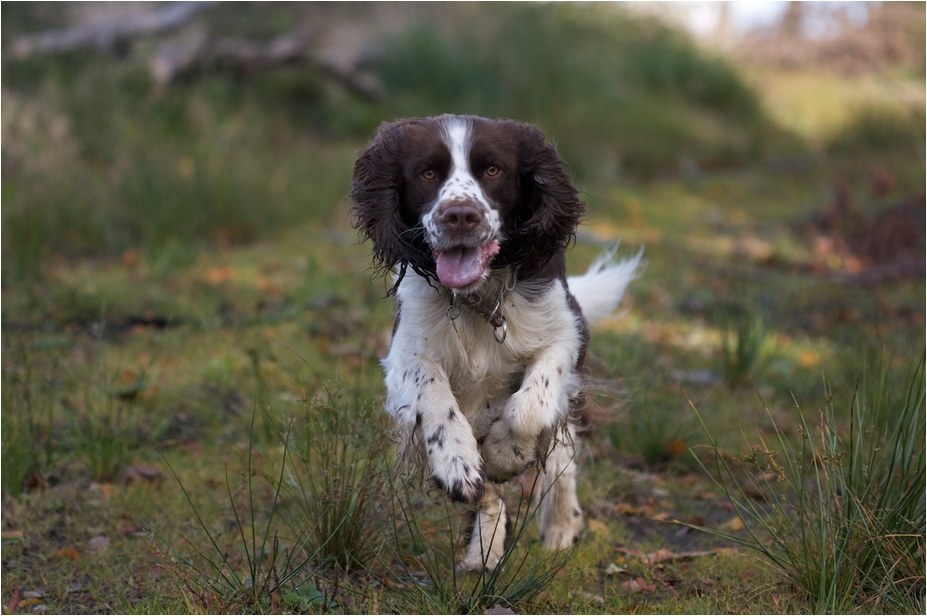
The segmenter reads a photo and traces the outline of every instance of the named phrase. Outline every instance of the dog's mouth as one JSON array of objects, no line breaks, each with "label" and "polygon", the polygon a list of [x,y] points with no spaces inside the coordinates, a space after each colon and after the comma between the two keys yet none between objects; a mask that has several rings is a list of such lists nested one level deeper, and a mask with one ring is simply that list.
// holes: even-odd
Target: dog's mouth
[{"label": "dog's mouth", "polygon": [[456,246],[443,250],[433,249],[437,267],[436,269],[438,277],[441,283],[448,288],[459,289],[469,286],[483,277],[490,259],[499,252],[500,246],[498,240],[492,240],[482,245],[476,246]]}]

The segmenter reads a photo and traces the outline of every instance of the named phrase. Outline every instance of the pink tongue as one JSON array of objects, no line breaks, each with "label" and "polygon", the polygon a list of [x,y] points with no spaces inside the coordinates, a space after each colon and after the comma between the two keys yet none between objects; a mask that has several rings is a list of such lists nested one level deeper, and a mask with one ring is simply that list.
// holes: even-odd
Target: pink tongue
[{"label": "pink tongue", "polygon": [[482,276],[489,258],[499,252],[499,243],[494,241],[479,247],[460,247],[441,252],[436,252],[437,275],[442,284],[451,288],[462,288],[476,281]]}]

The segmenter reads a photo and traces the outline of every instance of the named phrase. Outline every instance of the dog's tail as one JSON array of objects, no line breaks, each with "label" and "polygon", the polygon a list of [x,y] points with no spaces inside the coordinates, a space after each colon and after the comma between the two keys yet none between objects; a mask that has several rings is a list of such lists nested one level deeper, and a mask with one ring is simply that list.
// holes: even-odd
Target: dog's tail
[{"label": "dog's tail", "polygon": [[587,321],[590,325],[612,314],[618,306],[629,282],[638,276],[642,268],[643,248],[636,256],[619,261],[615,260],[616,247],[605,252],[595,259],[585,274],[568,277],[567,282],[569,290],[577,300]]}]

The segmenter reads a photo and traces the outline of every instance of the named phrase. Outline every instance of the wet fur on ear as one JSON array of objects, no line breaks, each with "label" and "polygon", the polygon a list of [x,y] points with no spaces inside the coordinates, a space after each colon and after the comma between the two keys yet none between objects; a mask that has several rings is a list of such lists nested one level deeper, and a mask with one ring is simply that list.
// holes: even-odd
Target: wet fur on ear
[{"label": "wet fur on ear", "polygon": [[[554,257],[559,256],[574,237],[576,227],[585,212],[585,207],[572,183],[563,160],[537,127],[512,121],[501,121],[496,125],[501,133],[507,132],[517,145],[519,194],[518,203],[502,211],[505,236],[500,252],[491,262],[493,269],[511,265],[522,280],[543,272]],[[399,267],[393,292],[409,266],[423,277],[436,280],[434,258],[425,241],[424,229],[420,222],[410,223],[403,217],[401,161],[409,127],[429,120],[425,119],[408,119],[382,125],[371,144],[360,153],[355,164],[351,192],[353,225],[364,238],[372,240],[374,266],[383,272]]]},{"label": "wet fur on ear", "polygon": [[408,266],[425,277],[435,277],[433,256],[424,241],[424,229],[421,225],[411,226],[403,219],[400,200],[402,188],[400,163],[402,152],[403,133],[412,121],[402,120],[381,125],[372,143],[360,153],[354,167],[352,184],[349,197],[353,202],[351,209],[354,228],[373,243],[373,258],[375,267],[386,273],[399,264],[399,275],[393,288],[394,292]]},{"label": "wet fur on ear", "polygon": [[559,156],[554,145],[547,142],[539,129],[533,125],[512,123],[518,134],[521,202],[511,222],[510,234],[495,262],[495,267],[504,264],[515,266],[523,279],[541,271],[553,257],[561,253],[575,236],[575,230],[585,212],[585,207],[567,172],[566,164]]}]

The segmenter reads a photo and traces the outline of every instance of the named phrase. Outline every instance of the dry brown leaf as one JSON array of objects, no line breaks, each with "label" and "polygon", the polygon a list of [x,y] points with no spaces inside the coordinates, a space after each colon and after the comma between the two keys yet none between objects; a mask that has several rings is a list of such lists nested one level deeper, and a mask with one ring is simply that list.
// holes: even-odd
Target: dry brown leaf
[{"label": "dry brown leaf", "polygon": [[745,524],[740,516],[735,516],[729,520],[721,526],[721,529],[726,531],[733,532],[739,531],[745,529]]},{"label": "dry brown leaf", "polygon": [[607,524],[595,519],[587,519],[587,525],[591,533],[598,535],[607,534],[609,530]]},{"label": "dry brown leaf", "polygon": [[233,269],[229,266],[210,268],[206,271],[205,276],[206,280],[210,283],[216,285],[226,282],[232,278]]},{"label": "dry brown leaf", "polygon": [[645,582],[643,578],[637,576],[636,580],[642,591],[647,593],[654,592],[657,588],[656,584],[649,584]]},{"label": "dry brown leaf", "polygon": [[677,555],[666,548],[662,548],[646,555],[646,561],[650,564],[656,564],[668,562],[671,562],[677,559]]},{"label": "dry brown leaf", "polygon": [[27,608],[40,605],[42,604],[42,600],[38,598],[30,598],[19,601],[17,607],[20,608]]},{"label": "dry brown leaf", "polygon": [[623,581],[620,585],[621,590],[627,593],[639,592],[641,590],[639,585],[635,579]]},{"label": "dry brown leaf", "polygon": [[140,258],[138,251],[131,248],[124,251],[120,259],[123,266],[130,269],[133,269],[139,264]]},{"label": "dry brown leaf", "polygon": [[66,558],[72,560],[82,560],[81,554],[74,548],[67,547],[57,550],[54,554],[54,556]]},{"label": "dry brown leaf", "polygon": [[145,482],[154,483],[159,482],[164,479],[162,472],[158,469],[154,467],[145,465],[131,465],[126,471],[124,477],[126,483],[141,483]]},{"label": "dry brown leaf", "polygon": [[637,515],[637,509],[628,503],[624,502],[617,502],[614,506],[616,512],[623,515]]},{"label": "dry brown leaf", "polygon": [[99,493],[103,498],[108,499],[112,494],[114,487],[113,483],[101,483],[91,482],[89,489],[92,492]]},{"label": "dry brown leaf", "polygon": [[644,579],[640,577],[635,577],[635,578],[622,582],[620,586],[622,590],[628,593],[634,593],[638,592],[649,593],[656,591],[656,585],[646,583]]},{"label": "dry brown leaf", "polygon": [[618,551],[630,557],[635,558],[649,565],[654,565],[672,562],[678,562],[715,554],[714,551],[707,550],[703,551],[673,552],[671,550],[664,548],[659,549],[651,553],[645,553],[627,548],[617,547]]},{"label": "dry brown leaf", "polygon": [[617,502],[614,506],[616,512],[622,515],[640,516],[647,517],[651,516],[653,511],[653,507],[649,505],[645,505],[636,507],[626,502]]},{"label": "dry brown leaf", "polygon": [[723,548],[716,548],[715,552],[718,556],[727,557],[731,557],[737,555],[738,552],[736,548],[730,548],[727,547]]}]

